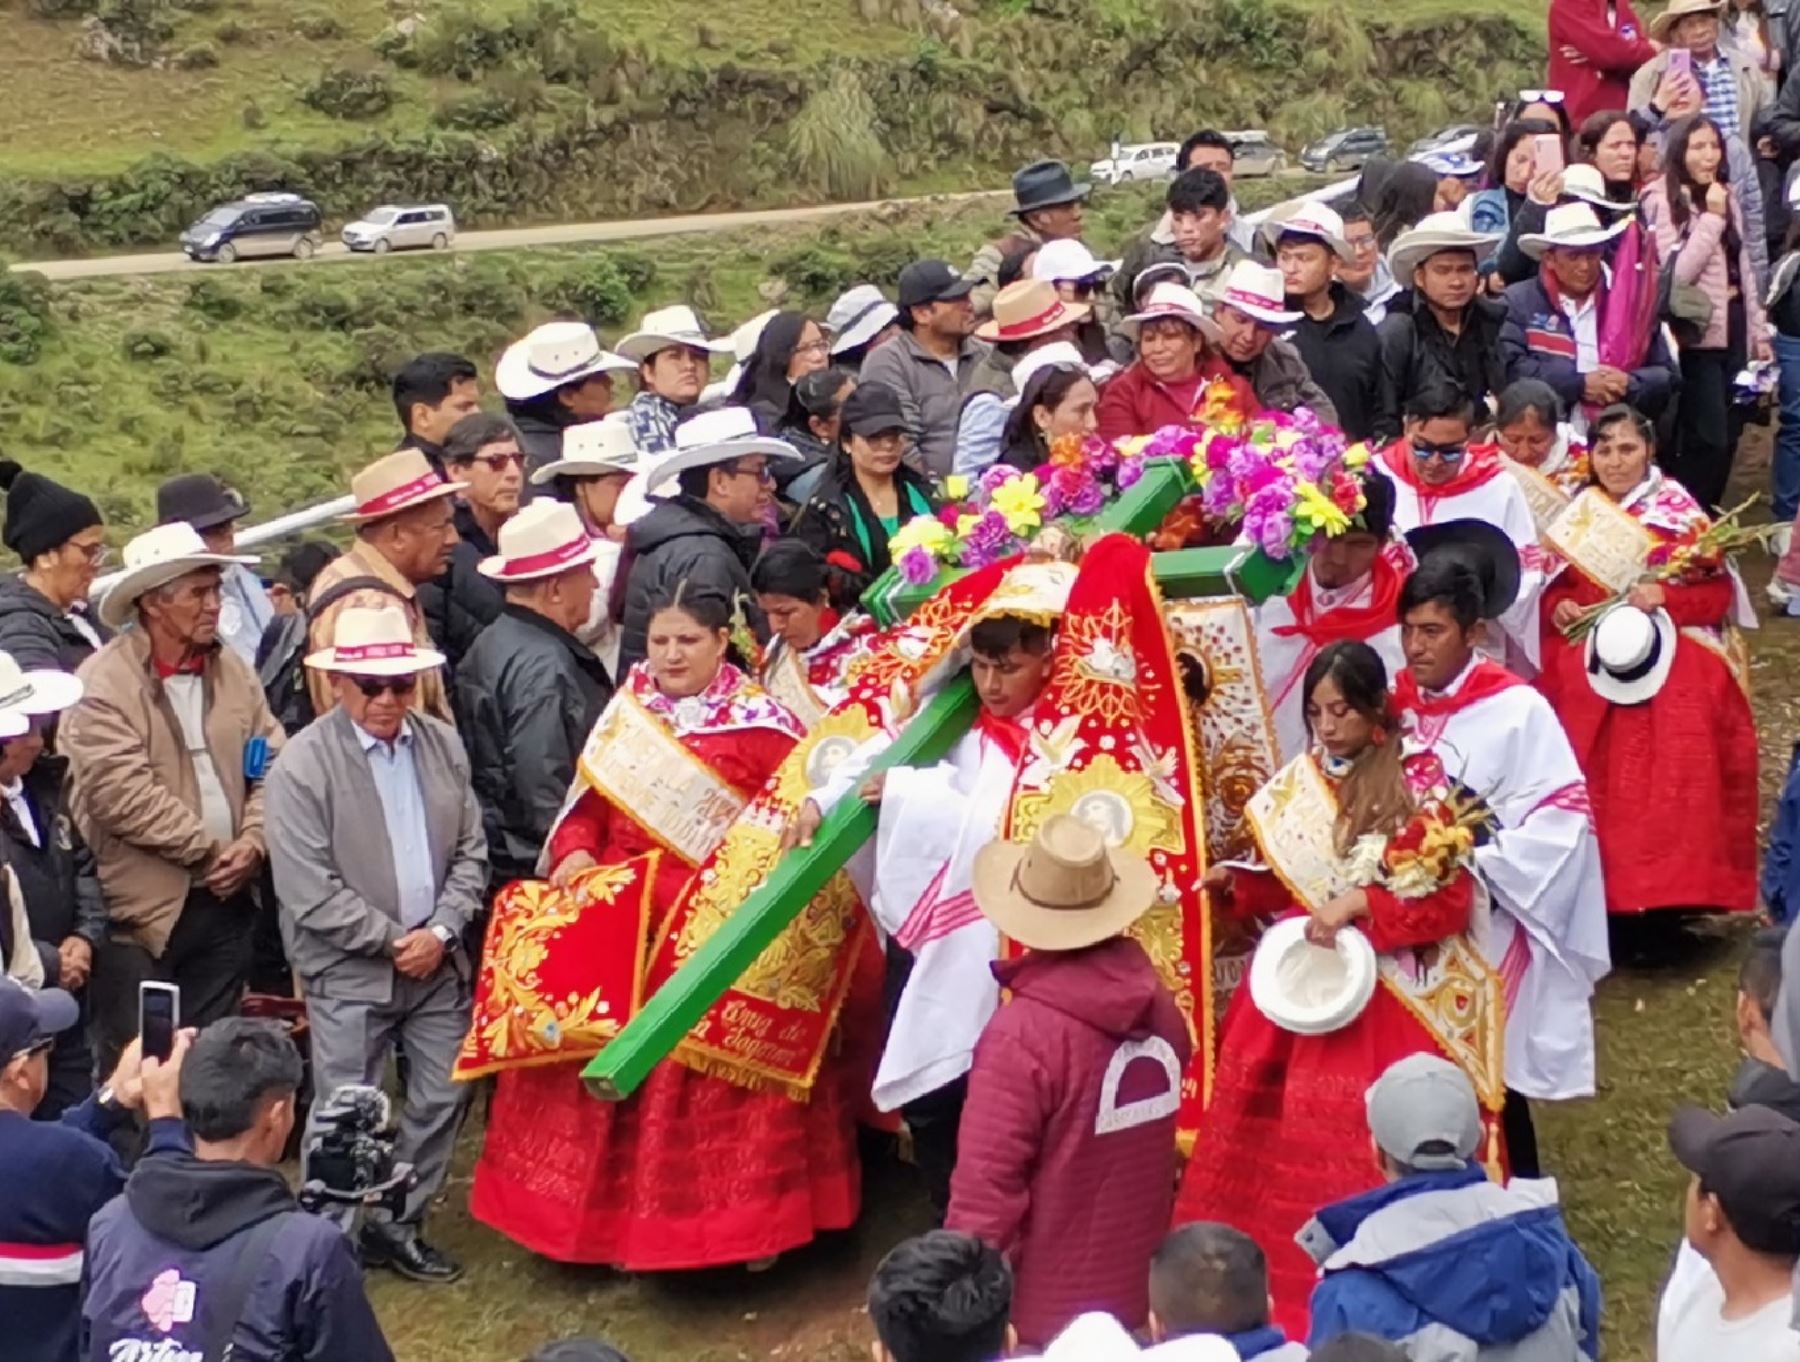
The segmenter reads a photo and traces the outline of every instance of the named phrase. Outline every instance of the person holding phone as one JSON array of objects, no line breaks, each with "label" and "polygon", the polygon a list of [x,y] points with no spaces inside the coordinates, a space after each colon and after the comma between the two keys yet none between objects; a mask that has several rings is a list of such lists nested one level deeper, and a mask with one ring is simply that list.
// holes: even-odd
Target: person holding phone
[{"label": "person holding phone", "polygon": [[1724,0],[1674,0],[1649,25],[1651,39],[1668,45],[1659,55],[1644,63],[1630,80],[1628,108],[1647,110],[1656,121],[1664,124],[1705,111],[1728,136],[1745,138],[1770,101],[1756,60],[1721,42],[1722,20],[1726,7]]}]

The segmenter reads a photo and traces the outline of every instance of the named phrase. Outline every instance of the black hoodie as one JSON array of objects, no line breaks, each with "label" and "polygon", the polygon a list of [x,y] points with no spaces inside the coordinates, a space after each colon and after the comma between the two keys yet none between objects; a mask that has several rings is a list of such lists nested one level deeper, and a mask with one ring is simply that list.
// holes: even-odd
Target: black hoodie
[{"label": "black hoodie", "polygon": [[222,1300],[248,1231],[274,1216],[286,1216],[269,1243],[232,1336],[235,1362],[392,1362],[392,1355],[363,1291],[361,1273],[348,1239],[332,1221],[300,1212],[279,1171],[240,1162],[202,1160],[184,1152],[147,1156],[134,1171],[124,1193],[93,1218],[89,1234],[84,1322],[87,1357],[109,1357],[115,1344],[137,1342],[173,1357],[200,1356]]}]

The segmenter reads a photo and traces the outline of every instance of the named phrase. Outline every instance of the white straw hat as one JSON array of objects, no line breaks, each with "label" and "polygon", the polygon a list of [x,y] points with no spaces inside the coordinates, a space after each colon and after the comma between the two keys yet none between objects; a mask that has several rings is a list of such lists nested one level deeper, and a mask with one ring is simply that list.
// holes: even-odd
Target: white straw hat
[{"label": "white straw hat", "polygon": [[1403,288],[1410,288],[1416,268],[1432,255],[1448,250],[1468,251],[1480,257],[1499,244],[1501,237],[1497,234],[1477,232],[1468,228],[1454,211],[1429,214],[1413,227],[1399,234],[1389,251],[1388,262],[1393,275]]},{"label": "white straw hat", "polygon": [[1011,372],[1016,391],[1021,395],[1032,378],[1043,369],[1055,366],[1077,369],[1087,373],[1087,366],[1081,353],[1072,342],[1058,341],[1028,352],[1013,365]]},{"label": "white straw hat", "polygon": [[1227,305],[1267,327],[1284,327],[1299,321],[1305,314],[1285,307],[1285,280],[1279,269],[1260,265],[1250,260],[1241,260],[1231,270],[1213,299],[1215,306]]},{"label": "white straw hat", "polygon": [[408,675],[444,665],[444,654],[415,644],[406,614],[397,606],[351,607],[342,610],[334,620],[332,646],[305,656],[304,666],[318,670],[370,676]]},{"label": "white straw hat", "polygon": [[102,623],[116,629],[125,623],[140,596],[200,568],[256,564],[258,557],[220,554],[209,551],[198,531],[184,521],[154,527],[128,542],[123,553],[123,571],[107,593],[97,612]]},{"label": "white straw hat", "polygon": [[1321,1035],[1343,1028],[1359,1015],[1372,997],[1377,980],[1376,956],[1366,936],[1353,926],[1339,929],[1332,947],[1317,946],[1305,938],[1308,916],[1285,918],[1266,931],[1254,951],[1248,981],[1254,1005],[1275,1025],[1299,1035]]},{"label": "white straw hat", "polygon": [[497,554],[481,561],[478,568],[482,575],[503,583],[528,581],[553,577],[594,561],[597,549],[573,506],[551,499],[539,499],[529,504],[502,525],[498,535]]},{"label": "white straw hat", "polygon": [[1154,285],[1139,311],[1122,319],[1121,329],[1125,335],[1135,341],[1142,323],[1157,320],[1170,319],[1182,321],[1196,328],[1216,345],[1223,337],[1217,325],[1207,313],[1204,304],[1192,288],[1171,282],[1165,282]]},{"label": "white straw hat", "polygon": [[619,354],[636,363],[646,361],[662,350],[680,346],[718,353],[732,353],[735,345],[730,337],[720,339],[707,336],[694,309],[686,305],[675,305],[648,313],[641,321],[638,329],[620,340],[617,347]]},{"label": "white straw hat", "polygon": [[1618,705],[1639,705],[1653,698],[1666,683],[1674,662],[1678,639],[1672,617],[1663,609],[1647,612],[1622,603],[1607,610],[1589,632],[1585,641],[1586,674],[1591,688],[1605,700]]},{"label": "white straw hat", "polygon": [[84,691],[83,683],[73,674],[54,669],[23,670],[11,653],[0,651],[0,738],[17,737],[28,730],[32,718],[59,713],[78,702]]},{"label": "white straw hat", "polygon": [[351,494],[357,506],[342,518],[352,523],[366,523],[389,517],[436,499],[453,495],[458,485],[444,479],[419,449],[406,447],[384,456],[355,474],[351,481]]},{"label": "white straw hat", "polygon": [[1559,248],[1589,249],[1606,244],[1626,230],[1628,223],[1623,219],[1603,227],[1593,208],[1584,201],[1554,206],[1546,214],[1544,232],[1522,234],[1519,239],[1519,250],[1530,259],[1540,259],[1546,250]]},{"label": "white straw hat", "polygon": [[593,328],[579,321],[546,322],[504,350],[495,370],[495,383],[504,398],[510,401],[525,401],[600,373],[636,371],[634,362],[603,349]]},{"label": "white straw hat", "polygon": [[647,474],[645,490],[647,495],[663,495],[679,474],[687,469],[709,466],[739,458],[761,455],[774,459],[797,459],[801,457],[790,443],[760,434],[753,415],[747,408],[733,406],[699,414],[680,423],[676,429],[674,450],[665,456]]},{"label": "white straw hat", "polygon": [[825,329],[831,337],[830,352],[834,356],[866,344],[885,328],[898,320],[898,310],[874,284],[856,285],[840,295],[832,304],[826,316]]},{"label": "white straw hat", "polygon": [[1080,239],[1064,238],[1044,243],[1033,257],[1029,278],[1053,283],[1062,282],[1102,281],[1116,272],[1118,262],[1099,260]]},{"label": "white straw hat", "polygon": [[590,477],[613,473],[637,473],[644,465],[646,456],[637,448],[628,415],[623,412],[614,412],[599,420],[584,422],[565,428],[562,434],[561,457],[534,471],[530,479],[533,485],[543,486],[559,476]]},{"label": "white straw hat", "polygon": [[1353,259],[1353,253],[1346,240],[1343,219],[1333,208],[1323,202],[1303,200],[1273,209],[1261,228],[1261,233],[1270,250],[1274,250],[1283,236],[1295,236],[1318,240],[1340,257],[1348,261]]}]

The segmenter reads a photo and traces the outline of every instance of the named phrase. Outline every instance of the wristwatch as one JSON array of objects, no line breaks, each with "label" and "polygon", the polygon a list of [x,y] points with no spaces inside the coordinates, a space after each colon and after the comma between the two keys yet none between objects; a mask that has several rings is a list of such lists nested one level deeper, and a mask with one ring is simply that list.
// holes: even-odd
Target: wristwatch
[{"label": "wristwatch", "polygon": [[449,928],[441,924],[435,924],[430,929],[433,935],[437,937],[442,945],[447,949],[453,946],[456,940],[456,934]]},{"label": "wristwatch", "polygon": [[114,1089],[110,1084],[100,1090],[96,1096],[96,1104],[104,1112],[109,1115],[120,1115],[127,1109],[119,1102]]}]

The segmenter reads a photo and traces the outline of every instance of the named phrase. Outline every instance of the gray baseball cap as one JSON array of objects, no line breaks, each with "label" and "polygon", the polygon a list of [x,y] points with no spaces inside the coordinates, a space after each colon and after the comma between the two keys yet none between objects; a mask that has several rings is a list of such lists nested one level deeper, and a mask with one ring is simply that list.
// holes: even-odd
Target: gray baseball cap
[{"label": "gray baseball cap", "polygon": [[1458,1066],[1438,1056],[1420,1053],[1392,1064],[1366,1092],[1368,1121],[1376,1143],[1389,1158],[1409,1168],[1426,1171],[1454,1170],[1465,1166],[1480,1147],[1483,1129],[1478,1099],[1472,1082]]}]

